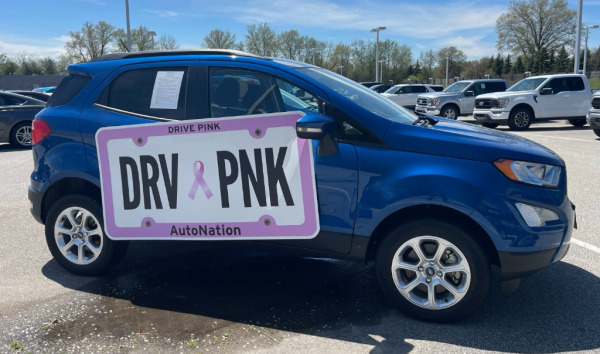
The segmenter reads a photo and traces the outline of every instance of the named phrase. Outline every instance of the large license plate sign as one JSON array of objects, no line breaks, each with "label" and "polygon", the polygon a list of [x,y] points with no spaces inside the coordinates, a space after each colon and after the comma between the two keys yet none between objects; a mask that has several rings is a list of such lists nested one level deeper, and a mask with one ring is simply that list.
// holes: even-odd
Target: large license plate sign
[{"label": "large license plate sign", "polygon": [[96,135],[102,190],[105,231],[111,239],[298,239],[315,237],[319,230],[318,212],[311,142],[296,137],[295,122],[304,115],[298,112],[207,120],[197,120],[173,123],[162,123],[102,128]]}]

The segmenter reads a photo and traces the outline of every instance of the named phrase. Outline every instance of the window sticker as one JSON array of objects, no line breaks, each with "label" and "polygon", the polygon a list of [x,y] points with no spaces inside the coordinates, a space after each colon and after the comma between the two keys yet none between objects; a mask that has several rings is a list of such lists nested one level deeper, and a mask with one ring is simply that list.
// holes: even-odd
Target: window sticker
[{"label": "window sticker", "polygon": [[157,73],[152,95],[150,107],[152,109],[177,109],[179,96],[184,73],[183,71],[159,71]]}]

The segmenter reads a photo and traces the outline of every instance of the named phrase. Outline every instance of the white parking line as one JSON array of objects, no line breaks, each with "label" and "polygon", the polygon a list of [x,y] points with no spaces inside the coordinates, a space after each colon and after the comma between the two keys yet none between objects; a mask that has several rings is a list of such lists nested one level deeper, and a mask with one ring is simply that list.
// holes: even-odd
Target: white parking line
[{"label": "white parking line", "polygon": [[561,137],[548,135],[532,134],[525,134],[522,136],[533,136],[545,138],[552,138],[565,140],[578,141],[589,142],[593,143],[597,143],[595,139],[592,140],[586,139],[571,138]]},{"label": "white parking line", "polygon": [[595,247],[597,246],[592,245],[580,240],[574,238],[570,238],[572,243],[587,249],[597,253],[600,254],[600,247]]}]

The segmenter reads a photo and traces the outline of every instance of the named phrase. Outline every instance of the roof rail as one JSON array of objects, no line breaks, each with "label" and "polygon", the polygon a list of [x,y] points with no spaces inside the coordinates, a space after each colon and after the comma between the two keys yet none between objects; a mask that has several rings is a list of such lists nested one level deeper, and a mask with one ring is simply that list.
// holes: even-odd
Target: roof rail
[{"label": "roof rail", "polygon": [[89,62],[97,62],[133,58],[152,57],[165,56],[188,55],[197,55],[208,54],[217,55],[240,56],[266,59],[266,58],[242,51],[223,49],[187,49],[185,50],[167,50],[153,51],[131,52],[123,52],[113,53],[94,58]]}]

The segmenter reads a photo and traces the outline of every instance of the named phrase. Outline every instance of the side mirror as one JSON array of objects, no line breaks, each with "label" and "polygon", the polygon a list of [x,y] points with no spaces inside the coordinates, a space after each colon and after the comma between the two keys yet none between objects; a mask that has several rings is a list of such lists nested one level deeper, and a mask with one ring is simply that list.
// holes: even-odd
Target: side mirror
[{"label": "side mirror", "polygon": [[540,95],[552,95],[553,93],[553,89],[551,88],[542,88],[540,92]]},{"label": "side mirror", "polygon": [[470,91],[466,91],[465,94],[466,97],[474,96],[475,95],[474,91],[468,90]]},{"label": "side mirror", "polygon": [[318,140],[320,141],[318,151],[319,156],[328,156],[337,152],[338,148],[334,138],[337,127],[335,121],[331,118],[327,116],[319,114],[311,114],[299,119],[296,123],[296,128],[297,136],[303,139]]},{"label": "side mirror", "polygon": [[296,97],[304,97],[306,94],[304,90],[299,89],[299,90],[296,91],[295,94]]}]

